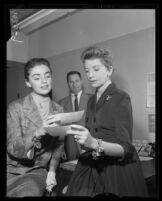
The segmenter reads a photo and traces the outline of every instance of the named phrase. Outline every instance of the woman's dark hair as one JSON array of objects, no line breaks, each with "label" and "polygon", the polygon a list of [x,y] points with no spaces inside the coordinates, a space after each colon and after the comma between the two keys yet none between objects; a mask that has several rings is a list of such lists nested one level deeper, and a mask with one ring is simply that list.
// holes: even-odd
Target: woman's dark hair
[{"label": "woman's dark hair", "polygon": [[50,64],[48,60],[44,58],[33,58],[31,59],[25,64],[24,71],[24,76],[27,81],[28,81],[29,75],[31,69],[38,65],[44,65],[48,66],[52,74],[52,68],[51,70]]},{"label": "woman's dark hair", "polygon": [[69,80],[69,76],[72,75],[76,74],[81,78],[79,79],[83,79],[81,77],[81,73],[77,71],[71,71],[69,72],[68,72],[66,77],[67,79],[67,83]]},{"label": "woman's dark hair", "polygon": [[112,68],[112,56],[110,51],[96,46],[92,46],[87,48],[82,52],[81,56],[81,60],[84,65],[85,61],[86,60],[97,59],[101,59],[99,60],[109,69],[111,66]]}]

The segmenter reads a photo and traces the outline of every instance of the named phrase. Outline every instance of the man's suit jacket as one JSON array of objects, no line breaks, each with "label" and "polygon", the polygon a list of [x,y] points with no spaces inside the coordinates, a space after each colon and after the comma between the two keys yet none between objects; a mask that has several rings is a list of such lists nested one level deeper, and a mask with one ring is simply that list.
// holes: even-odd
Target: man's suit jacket
[{"label": "man's suit jacket", "polygon": [[[91,94],[88,94],[83,91],[80,98],[79,105],[79,110],[83,110],[85,111],[83,116],[81,120],[77,123],[84,126],[85,124],[85,118],[87,106],[88,101],[91,96]],[[73,110],[72,102],[71,97],[71,95],[68,96],[60,100],[59,103],[64,109],[64,112],[72,112]]]}]

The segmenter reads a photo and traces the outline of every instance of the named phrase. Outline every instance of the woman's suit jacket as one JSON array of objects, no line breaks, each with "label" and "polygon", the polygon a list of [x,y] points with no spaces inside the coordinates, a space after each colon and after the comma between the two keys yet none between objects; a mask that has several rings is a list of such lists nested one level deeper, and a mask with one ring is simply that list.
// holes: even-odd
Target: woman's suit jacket
[{"label": "woman's suit jacket", "polygon": [[[39,140],[35,141],[34,135],[37,129],[41,127],[42,123],[42,120],[39,113],[36,105],[33,99],[31,93],[25,97],[21,99],[15,101],[10,104],[7,111],[7,171],[10,173],[16,173],[23,174],[26,172],[35,168],[46,167],[52,156],[53,157],[59,160],[60,156],[62,150],[63,142],[57,138],[52,137],[48,134],[41,137]],[[50,111],[52,114],[59,113],[63,113],[63,108],[53,101],[50,101]],[[35,148],[34,143],[36,143],[42,146],[39,148]],[[30,151],[30,157],[26,155]]]},{"label": "woman's suit jacket", "polygon": [[90,131],[91,134],[95,137],[114,143],[118,143],[122,145],[126,154],[131,152],[132,150],[132,137],[133,121],[132,110],[131,101],[129,95],[125,92],[117,88],[116,87],[114,83],[111,83],[101,96],[96,105],[96,96],[93,96],[88,103],[87,110],[86,122],[86,126]]},{"label": "woman's suit jacket", "polygon": [[147,190],[141,166],[138,155],[134,147],[131,143],[132,139],[132,128],[133,126],[132,109],[130,98],[127,93],[116,88],[115,84],[111,83],[107,88],[101,96],[96,105],[96,95],[92,96],[88,102],[86,120],[86,126],[90,132],[93,137],[102,139],[104,141],[120,144],[124,150],[124,157],[114,157],[102,154],[96,161],[92,157],[92,151],[87,149],[87,151],[80,155],[77,165],[69,183],[67,192],[67,196],[95,196],[101,194],[107,193],[111,193],[120,197],[125,196],[148,197]]}]

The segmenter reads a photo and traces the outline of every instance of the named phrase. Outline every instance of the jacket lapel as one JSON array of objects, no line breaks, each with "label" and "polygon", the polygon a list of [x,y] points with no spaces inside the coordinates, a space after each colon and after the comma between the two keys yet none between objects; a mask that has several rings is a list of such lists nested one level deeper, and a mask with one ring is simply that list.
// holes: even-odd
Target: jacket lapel
[{"label": "jacket lapel", "polygon": [[31,94],[29,94],[29,95],[25,97],[23,104],[23,110],[25,114],[26,117],[31,121],[38,127],[40,127],[41,123],[42,125],[42,120],[38,111],[36,104],[35,104]]},{"label": "jacket lapel", "polygon": [[85,110],[85,106],[87,105],[87,98],[85,93],[83,91],[80,98],[79,107],[79,109],[82,110],[82,109]]},{"label": "jacket lapel", "polygon": [[52,114],[62,113],[63,112],[63,108],[58,105],[57,104],[56,102],[51,100],[50,103],[50,107],[49,105],[50,109],[49,107],[50,112],[49,116],[51,114],[54,115]]},{"label": "jacket lapel", "polygon": [[69,95],[67,99],[67,106],[66,106],[68,110],[69,111],[73,111],[72,100],[71,99],[71,95]]},{"label": "jacket lapel", "polygon": [[[106,89],[101,96],[98,101],[96,105],[96,112],[100,109],[105,102],[105,101],[109,101],[110,100],[112,96],[115,91],[116,87],[114,83],[111,83]],[[96,94],[95,96],[95,102],[96,100]]]},{"label": "jacket lapel", "polygon": [[50,104],[49,108],[50,106],[49,111],[50,109],[50,114],[54,114],[58,113],[56,106],[53,101],[50,101]]}]

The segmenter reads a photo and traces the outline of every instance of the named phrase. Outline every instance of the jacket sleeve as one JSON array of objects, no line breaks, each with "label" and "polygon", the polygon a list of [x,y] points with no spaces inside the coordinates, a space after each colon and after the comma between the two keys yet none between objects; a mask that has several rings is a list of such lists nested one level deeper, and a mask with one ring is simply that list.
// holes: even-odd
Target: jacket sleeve
[{"label": "jacket sleeve", "polygon": [[62,140],[58,140],[57,145],[56,144],[54,151],[53,149],[52,158],[59,161],[61,156],[61,154],[63,150],[63,141]]},{"label": "jacket sleeve", "polygon": [[34,143],[33,140],[34,133],[29,135],[23,135],[22,130],[22,123],[20,107],[21,107],[19,103],[11,103],[8,108],[7,111],[7,150],[8,154],[18,159],[27,158],[28,158],[27,153],[32,147]]},{"label": "jacket sleeve", "polygon": [[[52,151],[53,149],[52,155],[52,159],[56,160],[60,160],[61,154],[63,150],[64,142],[64,138],[61,138],[58,137],[54,138],[53,148]],[[61,106],[60,105],[60,104],[55,103],[57,113],[63,113],[64,111],[63,107]]]},{"label": "jacket sleeve", "polygon": [[134,148],[132,144],[132,132],[133,124],[132,109],[130,97],[127,94],[123,96],[120,102],[116,108],[114,115],[115,115],[115,135],[117,143],[119,143],[124,149],[124,156],[123,158],[130,155],[134,150]]}]

